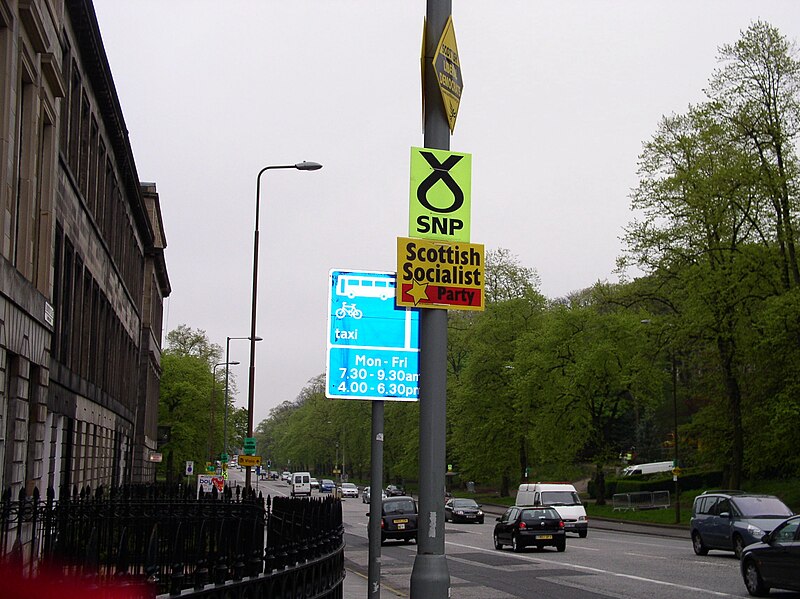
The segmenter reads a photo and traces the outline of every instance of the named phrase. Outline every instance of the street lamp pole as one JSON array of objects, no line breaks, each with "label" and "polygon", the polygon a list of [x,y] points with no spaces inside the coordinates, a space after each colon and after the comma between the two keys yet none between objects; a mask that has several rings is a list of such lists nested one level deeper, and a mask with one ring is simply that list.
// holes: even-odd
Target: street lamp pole
[{"label": "street lamp pole", "polygon": [[224,365],[226,366],[226,373],[228,364],[239,364],[239,362],[228,362],[226,356],[226,362],[215,363],[212,368],[212,384],[210,396],[210,421],[208,449],[209,461],[214,462],[212,451],[213,447],[212,438],[213,440],[214,418],[214,414],[215,414],[213,398],[216,385],[216,371],[217,367]]},{"label": "street lamp pole", "polygon": [[673,416],[674,454],[673,475],[675,494],[675,523],[679,524],[681,520],[680,501],[680,492],[678,471],[679,465],[679,449],[678,426],[677,378],[677,367],[674,352],[670,347],[671,375],[672,388],[673,410]]},{"label": "street lamp pole", "polygon": [[[233,364],[238,364],[241,362],[229,362],[229,348],[230,340],[240,340],[249,339],[249,337],[226,337],[226,359],[225,382],[225,398],[223,446],[223,453],[229,454],[228,439],[228,408],[229,386],[229,370],[228,365]],[[257,337],[255,341],[261,341],[261,337]]]},{"label": "street lamp pole", "polygon": [[[253,423],[255,376],[255,357],[257,298],[258,270],[259,228],[260,189],[261,176],[268,170],[285,169],[292,168],[303,171],[310,171],[322,168],[321,164],[305,161],[292,165],[280,165],[266,166],[259,171],[257,178],[253,258],[252,293],[251,312],[250,353],[248,395],[248,422],[247,431],[248,437],[253,437]],[[251,489],[251,466],[246,466],[245,489]]]},{"label": "street lamp pole", "polygon": [[[679,524],[681,520],[679,475],[677,474],[679,466],[679,440],[678,417],[677,382],[677,367],[674,346],[671,342],[668,346],[668,352],[670,363],[671,386],[673,409],[673,455],[674,459],[673,464],[673,475],[675,499],[675,523]],[[651,319],[642,319],[641,323],[647,325],[651,324]],[[667,324],[666,327],[672,327],[672,324]]]}]

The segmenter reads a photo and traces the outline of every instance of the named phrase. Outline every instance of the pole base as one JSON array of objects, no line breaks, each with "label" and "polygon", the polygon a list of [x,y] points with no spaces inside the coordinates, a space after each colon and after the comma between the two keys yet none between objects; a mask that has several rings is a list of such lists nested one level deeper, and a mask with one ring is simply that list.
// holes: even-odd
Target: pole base
[{"label": "pole base", "polygon": [[410,599],[448,599],[450,595],[450,580],[447,562],[445,555],[438,555],[416,554],[411,576],[410,593]]}]

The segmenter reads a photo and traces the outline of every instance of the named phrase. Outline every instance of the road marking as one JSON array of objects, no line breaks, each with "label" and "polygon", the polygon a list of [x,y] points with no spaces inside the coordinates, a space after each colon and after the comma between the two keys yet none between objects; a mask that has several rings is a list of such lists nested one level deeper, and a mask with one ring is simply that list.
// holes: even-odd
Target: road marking
[{"label": "road marking", "polygon": [[[539,553],[535,557],[530,557],[523,554],[514,554],[514,557],[534,562],[545,563],[573,568],[579,570],[642,582],[694,592],[708,594],[723,597],[731,597],[738,596],[722,592],[716,591],[685,585],[629,574],[620,573],[598,568],[575,564],[544,558]],[[496,553],[496,551],[488,550],[482,547],[472,546],[456,543],[446,541],[446,544],[467,549],[474,550],[485,553]]]}]

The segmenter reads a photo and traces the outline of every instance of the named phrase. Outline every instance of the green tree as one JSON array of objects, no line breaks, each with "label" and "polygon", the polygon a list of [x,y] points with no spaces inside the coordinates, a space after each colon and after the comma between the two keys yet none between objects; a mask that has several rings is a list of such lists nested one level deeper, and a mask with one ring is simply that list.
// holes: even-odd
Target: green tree
[{"label": "green tree", "polygon": [[160,383],[159,414],[159,425],[170,427],[170,440],[164,448],[168,460],[162,464],[161,471],[170,481],[182,475],[184,461],[189,460],[203,464],[222,444],[222,434],[221,417],[212,423],[212,414],[222,415],[223,400],[220,381],[212,381],[212,362],[218,359],[222,352],[219,346],[211,344],[203,331],[195,331],[183,325],[167,334],[167,343],[162,355],[162,375]]},{"label": "green tree", "polygon": [[720,68],[715,71],[707,92],[714,105],[715,111],[731,125],[732,132],[742,144],[743,148],[757,159],[761,189],[772,205],[772,225],[779,250],[782,280],[785,288],[800,285],[800,271],[795,250],[797,202],[797,165],[796,148],[800,127],[800,65],[795,44],[786,39],[778,30],[767,23],[758,20],[750,26],[736,43],[723,45],[720,50]]},{"label": "green tree", "polygon": [[453,313],[449,315],[448,364],[448,462],[453,463],[462,477],[499,484],[501,495],[508,496],[512,482],[517,480],[528,465],[528,446],[525,435],[526,425],[517,412],[516,391],[513,384],[515,347],[519,336],[537,326],[538,317],[544,307],[544,297],[537,291],[538,277],[534,270],[520,265],[518,259],[504,248],[486,254],[486,310],[481,313]]},{"label": "green tree", "polygon": [[541,463],[588,461],[594,463],[599,502],[603,502],[604,468],[616,459],[621,449],[629,446],[634,425],[631,421],[636,414],[651,409],[653,398],[658,395],[652,385],[653,366],[645,357],[642,350],[644,336],[639,314],[626,311],[601,312],[594,306],[557,306],[547,312],[542,327],[521,339],[515,361],[516,383],[528,414],[526,431],[530,439],[534,458]]}]

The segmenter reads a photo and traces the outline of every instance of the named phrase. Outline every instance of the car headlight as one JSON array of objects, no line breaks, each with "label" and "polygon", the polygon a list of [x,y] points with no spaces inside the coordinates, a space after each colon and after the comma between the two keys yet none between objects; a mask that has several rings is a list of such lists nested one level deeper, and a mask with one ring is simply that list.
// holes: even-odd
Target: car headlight
[{"label": "car headlight", "polygon": [[764,536],[765,533],[758,527],[751,524],[748,524],[747,528],[747,532],[757,539],[759,539]]},{"label": "car headlight", "polygon": [[462,515],[464,514],[463,510],[457,510],[456,513],[458,515]]},{"label": "car headlight", "polygon": [[482,511],[483,510],[478,510],[477,514],[478,516],[482,516],[484,515]]}]

